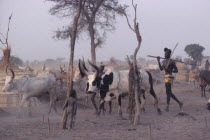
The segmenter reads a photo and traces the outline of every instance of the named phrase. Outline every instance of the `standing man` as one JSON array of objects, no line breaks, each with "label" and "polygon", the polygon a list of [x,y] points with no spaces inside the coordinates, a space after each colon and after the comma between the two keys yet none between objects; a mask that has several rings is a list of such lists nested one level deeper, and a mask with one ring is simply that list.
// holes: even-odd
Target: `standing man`
[{"label": "standing man", "polygon": [[165,55],[165,59],[162,61],[162,65],[160,62],[160,57],[157,58],[157,59],[159,66],[159,67],[161,71],[164,70],[165,72],[165,81],[164,79],[165,83],[167,99],[167,105],[165,110],[167,111],[165,112],[169,112],[169,108],[170,100],[171,98],[175,100],[179,105],[180,109],[182,109],[183,103],[179,101],[176,97],[172,92],[172,84],[174,79],[174,75],[173,77],[172,73],[177,73],[178,71],[176,64],[173,60],[170,60],[171,52],[171,50],[167,48],[164,48]]},{"label": "standing man", "polygon": [[209,66],[210,66],[208,59],[207,58],[205,65],[205,70],[209,70]]}]

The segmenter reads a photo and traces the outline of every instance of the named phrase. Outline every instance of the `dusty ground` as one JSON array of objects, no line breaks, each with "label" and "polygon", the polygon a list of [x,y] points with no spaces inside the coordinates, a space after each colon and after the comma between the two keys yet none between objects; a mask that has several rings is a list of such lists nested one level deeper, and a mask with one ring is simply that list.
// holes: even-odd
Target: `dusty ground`
[{"label": "dusty ground", "polygon": [[[113,103],[113,111],[112,115],[105,114],[98,117],[94,115],[94,111],[89,100],[88,108],[80,107],[77,115],[75,128],[72,130],[60,130],[60,122],[62,118],[62,112],[60,108],[60,115],[53,114],[49,116],[51,131],[49,134],[48,129],[47,116],[45,112],[47,111],[47,105],[40,105],[37,107],[33,107],[33,112],[32,117],[24,117],[24,115],[20,118],[16,118],[16,114],[17,108],[0,108],[0,140],[65,140],[99,140],[138,140],[136,139],[148,140],[152,139],[155,140],[210,140],[210,112],[206,108],[207,101],[203,98],[200,97],[200,91],[183,83],[174,85],[173,91],[184,104],[183,111],[191,116],[175,116],[180,112],[177,104],[173,100],[171,104],[169,113],[164,111],[166,99],[165,90],[163,85],[159,85],[155,86],[157,94],[160,99],[160,106],[162,110],[162,115],[158,115],[153,106],[151,96],[147,96],[146,109],[146,113],[141,113],[141,124],[134,128],[129,122],[128,115],[125,110],[127,105],[127,98],[123,99],[123,118],[119,118],[117,114],[117,105]],[[149,134],[149,126],[151,126],[151,139]],[[44,123],[43,120],[43,113],[44,117]],[[208,97],[209,93],[207,93]]]}]

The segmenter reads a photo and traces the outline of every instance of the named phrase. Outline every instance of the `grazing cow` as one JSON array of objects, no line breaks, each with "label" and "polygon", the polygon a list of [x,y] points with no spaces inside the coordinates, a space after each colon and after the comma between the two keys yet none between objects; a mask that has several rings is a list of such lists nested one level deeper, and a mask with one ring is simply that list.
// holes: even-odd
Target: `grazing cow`
[{"label": "grazing cow", "polygon": [[199,81],[199,77],[200,71],[197,67],[196,69],[190,71],[189,74],[189,85],[192,81],[194,83],[194,87],[198,88]]},{"label": "grazing cow", "polygon": [[[101,100],[99,111],[98,113],[100,114],[100,110],[101,110],[105,102],[109,102],[112,98],[116,97],[117,101],[118,101],[119,109],[118,108],[119,115],[122,115],[121,104],[121,98],[123,93],[129,93],[129,79],[128,81],[129,75],[129,70],[126,70],[118,71],[112,68],[106,71],[107,72],[101,75],[98,67],[89,61],[89,64],[97,71],[93,73],[88,73],[84,71],[80,73],[84,73],[88,78],[88,82],[87,85],[86,92],[92,94],[96,94],[97,90],[99,89]],[[140,69],[141,76],[142,80],[142,85],[141,87],[143,92],[149,92],[154,98],[154,104],[159,114],[161,113],[161,111],[158,106],[158,100],[155,93],[153,88],[152,75],[148,72],[142,69]],[[141,108],[144,109],[144,104],[145,102],[143,97],[141,97]],[[95,103],[92,99],[93,104],[95,104]]]},{"label": "grazing cow", "polygon": [[210,70],[202,70],[200,73],[199,78],[201,90],[201,95],[202,97],[206,97],[206,92],[205,94],[206,88],[207,87],[205,86],[210,85]]},{"label": "grazing cow", "polygon": [[[18,79],[13,79],[15,78],[15,74],[13,70],[11,68],[10,70],[13,76],[7,76],[5,82],[5,84],[2,90],[4,92],[16,92],[22,95],[21,99],[20,106],[18,113],[18,115],[23,106],[26,101],[29,101],[30,98],[35,97],[39,97],[43,95],[44,94],[49,93],[50,95],[50,106],[49,113],[50,113],[52,106],[55,100],[55,87],[56,81],[55,77],[51,74],[40,76],[34,77],[30,77],[26,75],[25,75]],[[6,74],[7,72],[8,66],[6,69]],[[55,105],[54,108],[55,110]]]}]

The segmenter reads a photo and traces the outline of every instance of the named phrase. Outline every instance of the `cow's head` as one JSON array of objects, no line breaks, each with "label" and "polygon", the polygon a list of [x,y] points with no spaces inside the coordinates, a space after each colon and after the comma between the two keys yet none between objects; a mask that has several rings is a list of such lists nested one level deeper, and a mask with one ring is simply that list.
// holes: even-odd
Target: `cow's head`
[{"label": "cow's head", "polygon": [[7,76],[6,77],[5,84],[2,90],[4,92],[11,92],[14,88],[15,84],[14,81],[15,75],[14,71],[10,68],[10,70],[12,74],[12,76],[8,76],[7,69],[8,69],[8,65],[6,68],[6,74]]},{"label": "cow's head", "polygon": [[100,86],[100,82],[101,78],[99,75],[100,71],[99,67],[95,65],[88,60],[89,63],[96,71],[92,73],[86,73],[87,77],[87,83],[86,92],[89,93],[95,93],[99,87]]},{"label": "cow's head", "polygon": [[100,71],[99,68],[88,60],[89,64],[97,71],[93,72],[89,72],[85,65],[84,59],[83,61],[79,60],[79,74],[75,75],[74,82],[77,83],[78,83],[83,80],[84,82],[85,80],[87,84],[86,87],[86,92],[88,93],[92,93],[97,91],[97,87],[99,86],[98,78],[99,78],[98,76]]},{"label": "cow's head", "polygon": [[85,79],[86,80],[87,80],[87,76],[89,72],[88,71],[85,66],[84,62],[80,62],[82,61],[80,59],[78,64],[79,72],[75,72],[74,78],[73,82],[74,80],[74,83],[78,83]]},{"label": "cow's head", "polygon": [[79,61],[79,68],[80,74],[76,77],[75,78],[74,82],[81,80],[81,79],[85,79],[87,81],[86,92],[87,93],[94,93],[100,88],[104,89],[108,89],[109,87],[110,84],[111,86],[113,79],[113,75],[112,71],[111,73],[101,75],[100,70],[100,68],[89,61],[88,61],[91,66],[95,69],[95,72],[89,72],[86,67],[84,61]]}]

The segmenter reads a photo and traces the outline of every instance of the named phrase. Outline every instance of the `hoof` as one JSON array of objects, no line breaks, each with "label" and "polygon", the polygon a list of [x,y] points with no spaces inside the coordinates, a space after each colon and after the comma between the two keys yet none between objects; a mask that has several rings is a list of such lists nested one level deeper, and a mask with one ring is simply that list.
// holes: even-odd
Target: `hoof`
[{"label": "hoof", "polygon": [[158,115],[162,115],[162,112],[160,108],[157,109]]},{"label": "hoof", "polygon": [[169,112],[169,107],[166,107],[165,110],[167,112]]},{"label": "hoof", "polygon": [[120,111],[119,114],[120,117],[122,117],[122,111]]},{"label": "hoof", "polygon": [[180,103],[179,105],[181,110],[182,110],[183,104],[184,103]]},{"label": "hoof", "polygon": [[96,112],[96,115],[99,116],[100,116],[100,111]]},{"label": "hoof", "polygon": [[145,113],[145,111],[146,113],[145,108],[141,108],[141,112]]}]

